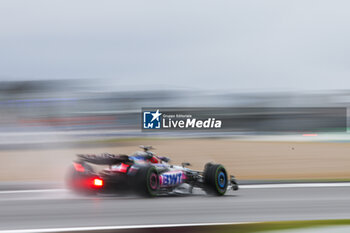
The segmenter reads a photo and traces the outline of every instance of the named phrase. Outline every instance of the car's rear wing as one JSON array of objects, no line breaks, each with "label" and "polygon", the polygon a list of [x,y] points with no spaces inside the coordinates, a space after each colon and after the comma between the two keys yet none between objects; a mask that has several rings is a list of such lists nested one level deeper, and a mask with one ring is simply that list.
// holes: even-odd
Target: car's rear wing
[{"label": "car's rear wing", "polygon": [[81,160],[89,163],[101,165],[112,165],[122,163],[131,163],[134,161],[130,160],[130,159],[128,155],[118,155],[105,153],[103,154],[98,155],[92,154],[77,154],[77,157]]}]

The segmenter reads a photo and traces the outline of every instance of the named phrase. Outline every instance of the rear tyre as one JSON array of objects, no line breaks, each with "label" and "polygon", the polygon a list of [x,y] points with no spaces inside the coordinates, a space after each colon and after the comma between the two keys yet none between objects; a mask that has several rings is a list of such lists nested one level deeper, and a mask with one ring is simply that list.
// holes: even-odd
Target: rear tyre
[{"label": "rear tyre", "polygon": [[146,166],[144,167],[140,167],[138,172],[136,176],[136,184],[135,188],[137,193],[147,197],[152,197],[156,196],[159,188],[159,176],[157,171],[155,167],[151,166]]},{"label": "rear tyre", "polygon": [[224,167],[220,164],[213,164],[209,163],[205,165],[204,174],[204,189],[206,193],[212,195],[221,196],[225,194],[227,189],[228,183],[227,173]]}]

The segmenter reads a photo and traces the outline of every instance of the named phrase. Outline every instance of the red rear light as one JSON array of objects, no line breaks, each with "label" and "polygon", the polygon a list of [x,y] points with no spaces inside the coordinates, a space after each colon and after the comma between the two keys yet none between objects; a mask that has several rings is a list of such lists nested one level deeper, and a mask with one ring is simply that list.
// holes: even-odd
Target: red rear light
[{"label": "red rear light", "polygon": [[93,186],[96,187],[102,187],[104,183],[102,179],[98,178],[94,178],[93,182]]},{"label": "red rear light", "polygon": [[85,170],[85,168],[81,165],[83,164],[77,163],[73,163],[73,165],[76,171],[80,172],[84,172]]}]

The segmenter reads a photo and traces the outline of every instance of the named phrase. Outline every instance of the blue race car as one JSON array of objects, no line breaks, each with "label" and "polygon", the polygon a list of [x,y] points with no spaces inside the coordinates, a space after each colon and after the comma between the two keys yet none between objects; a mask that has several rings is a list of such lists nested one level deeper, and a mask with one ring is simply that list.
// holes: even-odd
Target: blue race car
[{"label": "blue race car", "polygon": [[[68,187],[77,192],[93,194],[110,191],[117,192],[132,192],[151,197],[165,194],[180,193],[192,193],[194,187],[202,189],[208,194],[220,196],[224,195],[228,189],[238,190],[238,185],[234,176],[228,176],[224,166],[217,164],[207,163],[202,171],[195,171],[188,168],[189,163],[182,163],[181,166],[171,165],[169,158],[155,155],[150,149],[154,149],[150,146],[140,146],[144,150],[136,152],[130,156],[126,155],[118,155],[105,153],[100,155],[91,155],[81,154],[77,155],[78,158],[73,164],[69,170],[67,178]],[[100,165],[108,165],[108,167],[99,172],[95,172],[91,164]]]}]

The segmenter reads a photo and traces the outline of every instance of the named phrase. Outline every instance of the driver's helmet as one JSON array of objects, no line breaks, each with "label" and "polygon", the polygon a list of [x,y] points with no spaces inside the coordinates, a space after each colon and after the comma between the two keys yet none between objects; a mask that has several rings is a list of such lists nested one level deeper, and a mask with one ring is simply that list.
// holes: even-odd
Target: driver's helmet
[{"label": "driver's helmet", "polygon": [[159,159],[151,152],[149,152],[137,151],[130,156],[133,160],[138,161],[142,161],[152,163],[160,163],[160,159]]},{"label": "driver's helmet", "polygon": [[159,163],[160,163],[160,160],[155,156],[153,156],[149,159],[147,160],[151,163],[156,163],[154,164]]}]

